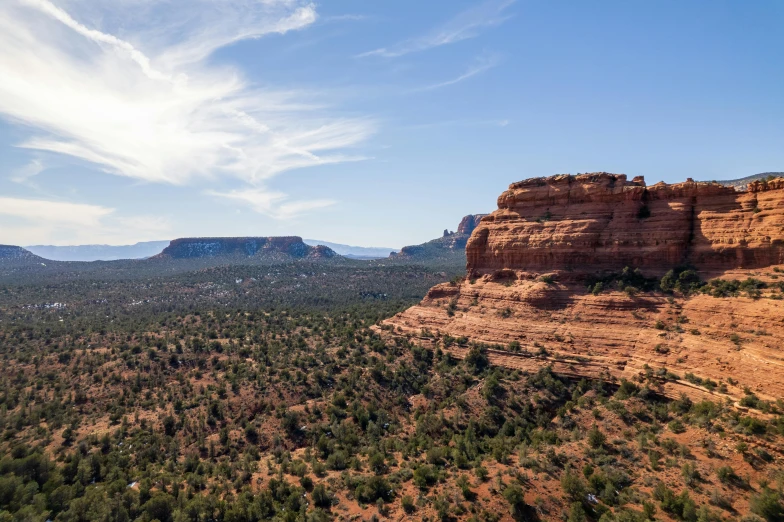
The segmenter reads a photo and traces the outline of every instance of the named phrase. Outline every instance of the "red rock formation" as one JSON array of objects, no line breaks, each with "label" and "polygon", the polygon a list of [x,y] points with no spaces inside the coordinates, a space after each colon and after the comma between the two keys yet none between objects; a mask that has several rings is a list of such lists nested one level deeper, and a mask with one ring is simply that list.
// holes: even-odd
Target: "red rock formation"
[{"label": "red rock formation", "polygon": [[461,221],[456,232],[451,232],[446,228],[441,237],[423,244],[403,247],[399,253],[394,252],[389,255],[390,259],[409,260],[418,260],[422,261],[429,260],[452,261],[462,264],[462,258],[465,254],[465,247],[470,235],[485,214],[467,215]]},{"label": "red rock formation", "polygon": [[[459,338],[498,346],[488,354],[492,363],[528,371],[550,364],[555,371],[574,376],[613,380],[674,372],[680,378],[659,380],[658,391],[673,398],[684,392],[695,397],[718,394],[685,379],[687,373],[728,386],[723,396],[742,397],[744,385],[770,400],[784,396],[784,295],[775,285],[781,280],[771,265],[784,263],[784,179],[753,182],[745,193],[713,183],[686,182],[670,185],[662,183],[647,187],[641,177],[629,182],[624,175],[601,173],[533,179],[513,184],[498,200],[499,209],[481,220],[466,246],[468,276],[463,283],[437,285],[420,304],[385,321],[384,330],[463,357],[468,349],[447,340]],[[675,266],[689,263],[703,274],[733,279],[759,278],[771,284],[761,298],[743,297],[717,298],[702,294],[686,297],[657,292],[632,295],[610,289],[594,296],[580,279],[591,274],[639,266],[646,275],[660,275]],[[554,277],[538,277],[546,272]]]},{"label": "red rock formation", "polygon": [[719,184],[689,181],[671,185],[660,183],[647,188],[641,177],[629,182],[625,175],[595,173],[574,176],[564,175],[531,179],[512,184],[498,199],[498,210],[481,220],[467,243],[467,268],[471,274],[480,275],[507,268],[525,272],[564,271],[584,272],[615,271],[627,266],[640,267],[648,272],[663,273],[674,266],[688,264],[707,270],[760,267],[784,262],[784,179],[751,183],[746,193]]},{"label": "red rock formation", "polygon": [[488,214],[475,214],[473,215],[468,215],[463,218],[458,226],[457,233],[463,235],[470,235],[480,222],[482,218]]}]

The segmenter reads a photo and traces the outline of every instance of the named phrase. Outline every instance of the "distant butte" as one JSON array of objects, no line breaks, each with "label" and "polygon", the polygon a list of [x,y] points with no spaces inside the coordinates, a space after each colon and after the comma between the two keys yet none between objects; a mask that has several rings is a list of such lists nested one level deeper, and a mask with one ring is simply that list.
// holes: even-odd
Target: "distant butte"
[{"label": "distant butte", "polygon": [[155,259],[186,259],[224,257],[279,257],[284,256],[297,259],[305,258],[318,259],[332,258],[338,255],[325,245],[311,246],[304,243],[301,237],[294,236],[283,237],[244,237],[228,238],[224,237],[210,238],[182,238],[173,240]]}]

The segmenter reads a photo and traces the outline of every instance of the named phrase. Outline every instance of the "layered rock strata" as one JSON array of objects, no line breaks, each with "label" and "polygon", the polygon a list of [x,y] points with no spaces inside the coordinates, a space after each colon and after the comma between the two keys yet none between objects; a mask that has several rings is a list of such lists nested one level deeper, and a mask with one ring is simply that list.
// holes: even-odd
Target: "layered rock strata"
[{"label": "layered rock strata", "polygon": [[[784,279],[784,179],[752,182],[745,193],[713,183],[656,184],[648,188],[640,177],[628,182],[626,176],[600,173],[535,179],[513,184],[498,200],[499,209],[480,221],[467,244],[467,278],[461,283],[434,286],[421,303],[385,321],[380,329],[430,347],[437,346],[461,359],[472,341],[495,346],[488,351],[491,363],[529,371],[548,365],[558,372],[575,377],[597,378],[615,382],[647,376],[646,381],[664,395],[676,397],[683,393],[696,398],[714,395],[738,400],[748,389],[769,400],[784,398],[784,300],[777,284]],[[655,276],[682,265],[691,265],[704,277],[743,280],[751,276],[769,285],[760,297],[669,296],[661,292],[636,293],[606,290],[595,295],[587,290],[585,279],[629,266]]]},{"label": "layered rock strata", "polygon": [[513,184],[498,199],[498,210],[483,218],[468,241],[466,249],[468,272],[475,275],[483,275],[502,269],[539,272],[551,270],[594,273],[619,270],[626,266],[638,267],[650,273],[663,273],[677,265],[690,265],[711,271],[735,268],[754,268],[784,263],[784,179],[751,182],[748,191],[740,192],[720,184],[690,181],[670,185],[662,183],[647,187],[641,177],[628,182],[625,175],[596,173],[575,176],[565,175],[531,179]]}]

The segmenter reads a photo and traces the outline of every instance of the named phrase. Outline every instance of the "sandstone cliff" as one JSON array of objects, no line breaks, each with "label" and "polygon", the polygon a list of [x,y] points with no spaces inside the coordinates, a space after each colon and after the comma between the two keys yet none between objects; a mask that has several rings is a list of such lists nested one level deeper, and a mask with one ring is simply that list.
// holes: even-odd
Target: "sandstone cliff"
[{"label": "sandstone cliff", "polygon": [[487,214],[475,214],[473,215],[468,215],[463,218],[458,226],[457,234],[464,235],[471,235],[474,229],[478,226],[481,221]]},{"label": "sandstone cliff", "polygon": [[671,185],[661,183],[647,187],[641,177],[628,182],[625,175],[596,173],[573,176],[565,175],[531,179],[513,184],[498,199],[498,210],[481,220],[467,244],[467,270],[477,276],[504,269],[532,272],[555,271],[592,272],[619,270],[626,266],[638,267],[648,272],[663,273],[676,265],[692,265],[704,270],[762,267],[784,262],[784,179],[751,182],[748,191],[743,192],[715,183],[689,181]]},{"label": "sandstone cliff", "polygon": [[[745,387],[768,399],[784,397],[784,305],[779,264],[784,264],[784,179],[752,182],[744,193],[715,183],[688,182],[647,186],[640,177],[628,182],[626,176],[600,173],[532,179],[513,184],[498,200],[498,210],[481,220],[467,244],[467,279],[457,284],[446,283],[432,288],[422,303],[391,318],[381,327],[391,334],[464,357],[472,341],[496,346],[488,352],[492,363],[530,371],[546,365],[563,374],[616,381],[623,378],[644,380],[661,393],[675,398],[684,392],[697,398],[708,395],[737,399],[743,396]],[[758,296],[715,297],[701,293],[668,295],[660,291],[624,292],[614,286],[596,295],[586,289],[587,280],[628,266],[641,268],[645,275],[658,276],[679,265],[693,265],[703,277],[743,280],[752,276],[769,287]]]}]

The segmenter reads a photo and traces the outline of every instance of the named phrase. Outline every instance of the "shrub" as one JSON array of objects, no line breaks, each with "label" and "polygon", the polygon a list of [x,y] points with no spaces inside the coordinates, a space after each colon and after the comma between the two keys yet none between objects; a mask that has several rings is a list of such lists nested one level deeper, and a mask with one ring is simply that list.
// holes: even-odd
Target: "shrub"
[{"label": "shrub", "polygon": [[686,485],[692,487],[697,484],[701,478],[700,474],[695,465],[690,462],[686,462],[682,467],[681,473],[683,478]]},{"label": "shrub", "polygon": [[421,465],[414,470],[413,479],[415,485],[420,489],[425,490],[436,483],[438,478],[438,472],[432,465]]},{"label": "shrub", "polygon": [[406,495],[401,498],[401,505],[406,514],[412,515],[416,510],[414,502],[411,496]]},{"label": "shrub", "polygon": [[562,489],[567,497],[569,499],[576,502],[582,501],[585,496],[585,485],[581,478],[576,474],[572,472],[570,468],[567,468],[563,474],[560,481]]},{"label": "shrub", "polygon": [[464,360],[464,362],[469,369],[471,369],[474,374],[480,373],[489,366],[489,361],[486,348],[475,345],[476,346],[472,346]]},{"label": "shrub", "polygon": [[510,506],[510,510],[514,518],[521,518],[524,514],[527,506],[526,506],[522,489],[517,484],[511,484],[504,489],[503,496]]},{"label": "shrub", "polygon": [[593,448],[599,448],[603,446],[606,442],[606,438],[605,434],[601,432],[595,423],[588,433],[588,439],[589,445]]},{"label": "shrub", "polygon": [[329,493],[324,484],[319,483],[315,486],[311,495],[313,501],[316,506],[321,507],[327,507],[331,505],[331,497]]},{"label": "shrub", "polygon": [[583,507],[582,503],[578,502],[573,502],[571,505],[567,522],[587,522],[587,516]]},{"label": "shrub", "polygon": [[393,494],[392,489],[389,483],[385,478],[377,476],[371,476],[363,482],[358,485],[355,491],[356,498],[361,502],[367,503],[374,502],[380,499],[385,502],[391,501]]},{"label": "shrub", "polygon": [[752,496],[750,503],[750,508],[751,512],[760,516],[770,522],[779,522],[784,520],[784,509],[782,506],[781,497],[779,493],[765,486],[760,493]]}]

